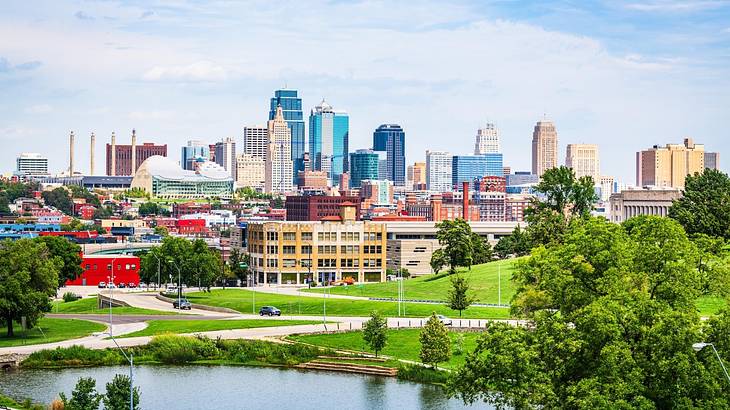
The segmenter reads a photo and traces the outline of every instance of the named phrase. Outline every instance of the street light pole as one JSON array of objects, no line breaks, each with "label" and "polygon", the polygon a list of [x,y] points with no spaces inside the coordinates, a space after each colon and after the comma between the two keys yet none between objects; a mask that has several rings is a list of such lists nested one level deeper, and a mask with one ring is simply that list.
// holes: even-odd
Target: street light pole
[{"label": "street light pole", "polygon": [[130,366],[130,410],[134,410],[134,383],[133,360],[133,353],[127,354],[125,350],[118,344],[116,340],[110,332],[110,337],[117,347],[122,353],[125,358],[129,362]]},{"label": "street light pole", "polygon": [[160,258],[151,251],[150,254],[155,257],[158,261],[158,274],[157,289],[159,289],[160,285],[160,278],[161,262]]},{"label": "street light pole", "polygon": [[109,324],[110,336],[114,335],[113,334],[113,326],[112,303],[113,296],[114,276],[114,265],[117,258],[113,258],[111,265],[111,271],[110,282],[107,286],[109,287],[109,294],[108,298],[109,310]]},{"label": "street light pole", "polygon": [[727,378],[728,382],[730,382],[730,376],[720,356],[713,343],[696,343],[692,345],[692,346],[695,351],[700,351],[706,347],[709,346],[711,347],[716,357],[721,365],[723,371],[726,378]]},{"label": "street light pole", "polygon": [[168,262],[175,266],[178,271],[178,287],[177,291],[178,295],[178,309],[182,310],[181,305],[181,294],[182,290],[181,277],[181,270],[178,264],[175,263],[173,259],[168,259]]}]

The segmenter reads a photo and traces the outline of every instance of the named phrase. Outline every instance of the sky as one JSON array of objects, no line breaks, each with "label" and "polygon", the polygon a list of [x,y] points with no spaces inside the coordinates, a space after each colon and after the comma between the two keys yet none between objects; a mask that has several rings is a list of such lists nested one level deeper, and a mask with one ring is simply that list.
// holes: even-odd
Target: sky
[{"label": "sky", "polygon": [[129,143],[132,128],[136,128],[139,142],[168,143],[168,156],[178,160],[181,145],[194,138],[213,143],[230,136],[242,145],[242,127],[266,123],[272,92],[285,86],[300,91],[306,116],[322,99],[350,115],[350,150],[371,147],[373,130],[381,123],[399,123],[405,128],[407,162],[425,161],[425,149],[471,154],[478,127],[493,121],[501,133],[505,164],[515,170],[530,170],[532,130],[536,122],[546,117],[557,125],[561,164],[567,143],[599,143],[602,173],[633,184],[635,152],[657,144],[680,143],[686,136],[721,154],[722,169],[730,168],[730,118],[730,0],[712,0],[436,1],[211,1],[175,0],[1,1],[0,10],[0,172],[12,172],[19,152],[38,152],[49,157],[51,173],[68,168],[68,133],[76,133],[76,170],[89,171],[89,133],[96,133],[97,174],[103,169],[104,145],[115,131],[118,143]]}]

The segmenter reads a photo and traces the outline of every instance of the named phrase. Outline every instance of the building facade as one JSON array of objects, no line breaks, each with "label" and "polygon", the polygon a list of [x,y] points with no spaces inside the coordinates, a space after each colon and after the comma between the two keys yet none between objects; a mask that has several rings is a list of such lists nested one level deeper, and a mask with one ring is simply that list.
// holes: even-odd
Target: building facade
[{"label": "building facade", "polygon": [[452,161],[452,186],[460,187],[463,182],[467,182],[472,183],[474,179],[480,178],[484,176],[503,176],[503,162],[501,153],[491,153],[493,154],[475,155],[453,156]]},{"label": "building facade", "polygon": [[668,144],[663,147],[656,145],[649,149],[638,152],[636,156],[637,186],[644,187],[652,186],[664,188],[683,188],[686,176],[692,174],[704,171],[705,167],[705,159],[704,144],[695,144],[691,138],[686,138],[682,144]]},{"label": "building facade", "polygon": [[532,173],[541,177],[545,171],[558,166],[558,136],[554,123],[544,120],[538,121],[534,128],[532,143]]},{"label": "building facade", "polygon": [[360,202],[359,197],[353,196],[338,196],[316,195],[304,195],[302,196],[287,196],[285,204],[287,221],[320,221],[325,219],[338,217],[344,204],[353,203],[355,208],[355,220],[360,219]]},{"label": "building facade", "polygon": [[575,174],[576,178],[580,178],[584,176],[590,176],[597,185],[600,179],[600,165],[598,145],[594,144],[568,144],[566,150],[566,167],[572,168]]},{"label": "building facade", "polygon": [[682,195],[681,191],[677,189],[638,189],[634,190],[625,190],[610,196],[610,211],[611,221],[617,223],[621,223],[635,216],[643,215],[668,216],[669,209],[675,200],[679,199]]},{"label": "building facade", "polygon": [[337,183],[341,174],[349,169],[348,163],[349,143],[349,117],[346,112],[335,110],[324,100],[311,111],[309,118],[309,149],[311,169],[318,171],[327,171],[333,186]]},{"label": "building facade", "polygon": [[16,175],[32,177],[39,177],[48,176],[48,158],[36,153],[21,153],[16,159]]},{"label": "building facade", "polygon": [[136,256],[120,255],[83,255],[81,265],[82,271],[81,275],[74,280],[67,280],[66,285],[96,286],[101,282],[118,284],[123,283],[126,285],[132,283],[137,287],[140,282],[139,272],[140,268],[140,258]]},{"label": "building facade", "polygon": [[479,128],[477,132],[474,153],[474,155],[481,155],[491,153],[501,153],[501,147],[499,135],[499,131],[493,123],[487,123],[485,127]]},{"label": "building facade", "polygon": [[394,199],[394,189],[392,181],[386,180],[364,180],[361,185],[360,196],[364,202],[368,202],[372,205],[383,205],[392,204]]},{"label": "building facade", "polygon": [[427,190],[426,173],[426,162],[416,162],[412,165],[408,166],[407,171],[407,181],[411,188],[415,190]]},{"label": "building facade", "polygon": [[236,183],[237,187],[250,187],[259,190],[263,190],[265,187],[265,178],[266,170],[264,158],[259,157],[244,153],[237,155],[236,164],[237,169],[236,174]]},{"label": "building facade", "polygon": [[181,160],[180,164],[183,169],[188,170],[195,170],[195,163],[201,161],[205,161],[209,160],[209,149],[208,145],[198,140],[189,140],[186,146],[181,147]]},{"label": "building facade", "polygon": [[386,179],[393,181],[394,185],[399,186],[405,186],[406,181],[405,143],[405,133],[402,127],[397,124],[382,124],[374,131],[373,138],[373,151],[386,152],[386,171],[385,173]]},{"label": "building facade", "polygon": [[716,170],[720,170],[720,154],[717,152],[705,152],[704,157],[705,168]]},{"label": "building facade", "polygon": [[236,179],[237,164],[236,153],[236,145],[233,138],[228,137],[223,140],[215,144],[215,162],[228,171],[231,177],[235,181]]},{"label": "building facade", "polygon": [[360,188],[362,180],[373,180],[378,179],[379,169],[379,155],[372,150],[365,149],[361,149],[350,154],[350,186],[353,188]]},{"label": "building facade", "polygon": [[283,117],[290,129],[290,137],[291,157],[293,163],[292,180],[294,184],[293,178],[299,170],[304,170],[305,134],[305,126],[302,108],[302,100],[298,96],[297,90],[286,89],[276,90],[270,101],[269,120],[274,120],[276,116],[277,107],[281,107]]},{"label": "building facade", "polygon": [[131,188],[140,188],[154,197],[174,199],[185,198],[193,199],[214,197],[225,198],[230,198],[233,192],[234,182],[229,173],[218,164],[210,162],[203,163],[196,171],[183,170],[173,161],[163,156],[153,156],[148,158],[142,163],[135,174],[131,184]]},{"label": "building facade", "polygon": [[426,150],[426,184],[428,190],[436,192],[446,192],[452,190],[452,156],[449,152],[443,151],[432,151]]},{"label": "building facade", "polygon": [[243,153],[265,160],[268,148],[268,128],[264,126],[256,126],[252,127],[244,127],[243,138]]},{"label": "building facade", "polygon": [[276,117],[268,122],[268,145],[265,163],[265,191],[268,193],[280,193],[291,192],[293,189],[293,163],[291,159],[291,131],[284,118],[282,108],[278,107]]}]

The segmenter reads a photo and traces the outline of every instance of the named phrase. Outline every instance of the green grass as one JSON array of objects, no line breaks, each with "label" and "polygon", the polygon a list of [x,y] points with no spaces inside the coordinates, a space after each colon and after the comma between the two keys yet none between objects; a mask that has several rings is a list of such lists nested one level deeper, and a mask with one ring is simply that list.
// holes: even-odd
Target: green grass
[{"label": "green grass", "polygon": [[123,337],[152,336],[171,333],[175,334],[205,332],[222,330],[288,326],[299,325],[318,324],[322,321],[296,320],[252,319],[245,319],[243,320],[154,320],[148,321],[148,327],[140,331],[124,335]]},{"label": "green grass", "polygon": [[[256,308],[266,305],[274,306],[282,310],[282,315],[312,315],[319,316],[323,314],[323,299],[310,297],[273,294],[256,292]],[[197,292],[187,294],[187,298],[193,303],[229,308],[244,313],[252,313],[252,291],[240,289],[227,289],[225,290],[214,290],[209,293]],[[398,316],[397,302],[387,302],[363,300],[328,298],[326,304],[327,315],[336,316],[368,316],[374,309],[386,316]],[[406,316],[425,318],[433,312],[455,318],[459,316],[458,311],[454,311],[442,304],[428,304],[408,303],[406,307]],[[508,308],[484,307],[471,307],[462,313],[464,318],[503,319],[510,317]]]},{"label": "green grass", "polygon": [[[478,302],[495,304],[499,303],[498,279],[501,284],[501,304],[508,304],[515,292],[515,287],[511,279],[512,273],[516,259],[511,259],[473,266],[471,270],[463,269],[458,270],[469,280],[473,294]],[[405,298],[410,299],[446,301],[448,292],[451,287],[450,275],[442,273],[437,275],[428,275],[404,280]],[[350,286],[334,287],[330,289],[333,294],[382,298],[397,298],[397,281]],[[325,289],[313,289],[304,291],[321,293]]]},{"label": "green grass", "polygon": [[[351,331],[353,332],[289,336],[289,339],[318,346],[342,350],[348,350],[361,352],[374,353],[364,342],[361,331]],[[421,329],[388,329],[387,334],[387,343],[385,348],[381,353],[396,359],[401,359],[419,362],[420,344],[419,337]],[[476,346],[476,342],[480,333],[470,332],[464,332],[464,352],[473,351]],[[450,361],[439,365],[439,367],[454,368],[463,364],[466,354],[458,355],[452,355]],[[454,342],[457,332],[448,332],[452,342],[452,353],[454,348]]]},{"label": "green grass", "polygon": [[709,296],[702,296],[697,300],[696,304],[701,316],[710,316],[716,314],[721,309],[726,306],[726,299],[721,297]]},{"label": "green grass", "polygon": [[8,347],[55,342],[83,337],[93,333],[103,331],[106,327],[105,325],[83,320],[71,319],[42,318],[34,328],[26,331],[21,330],[19,325],[14,326],[15,336],[11,338],[6,337],[7,328],[0,326],[0,347]]},{"label": "green grass", "polygon": [[[96,297],[88,297],[72,302],[54,301],[51,313],[72,314],[108,314],[109,310],[108,308],[99,309],[98,306]],[[171,315],[178,314],[175,312],[169,312],[133,307],[113,307],[113,313],[116,314],[141,315]]]}]

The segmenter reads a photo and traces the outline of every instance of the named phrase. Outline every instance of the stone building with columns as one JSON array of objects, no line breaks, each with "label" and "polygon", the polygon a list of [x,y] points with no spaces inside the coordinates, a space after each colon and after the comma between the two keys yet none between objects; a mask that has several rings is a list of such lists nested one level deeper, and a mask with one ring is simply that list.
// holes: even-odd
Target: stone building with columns
[{"label": "stone building with columns", "polygon": [[634,190],[625,190],[619,193],[612,194],[609,199],[610,203],[610,208],[611,222],[620,223],[635,216],[643,215],[668,216],[669,209],[675,200],[679,199],[682,195],[681,191],[677,189],[636,189]]}]

